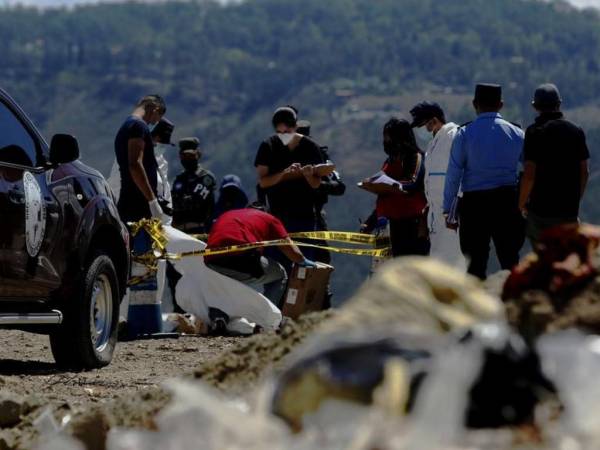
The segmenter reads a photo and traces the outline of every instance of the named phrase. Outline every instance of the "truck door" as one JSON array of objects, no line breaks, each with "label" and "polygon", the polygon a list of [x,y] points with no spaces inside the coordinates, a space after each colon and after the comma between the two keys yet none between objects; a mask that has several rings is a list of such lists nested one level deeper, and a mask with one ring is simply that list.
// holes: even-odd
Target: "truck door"
[{"label": "truck door", "polygon": [[0,99],[0,298],[44,298],[60,284],[60,278],[55,268],[47,256],[53,248],[61,216],[59,206],[47,187],[46,172],[40,160],[42,143],[25,118],[14,107]]}]

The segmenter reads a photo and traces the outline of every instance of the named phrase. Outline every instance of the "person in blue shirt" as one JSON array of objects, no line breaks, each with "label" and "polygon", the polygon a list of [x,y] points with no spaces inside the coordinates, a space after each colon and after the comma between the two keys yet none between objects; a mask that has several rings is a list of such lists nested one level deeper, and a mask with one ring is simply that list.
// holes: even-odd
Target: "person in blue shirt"
[{"label": "person in blue shirt", "polygon": [[[524,222],[518,207],[518,173],[522,158],[524,134],[520,127],[505,120],[499,112],[503,106],[501,85],[477,84],[473,104],[478,115],[476,120],[460,127],[454,140],[450,156],[445,185],[443,210],[447,217],[459,192],[464,192],[459,204],[459,233],[461,250],[469,262],[468,272],[481,279],[486,279],[491,240],[493,241],[500,264],[503,269],[511,269],[518,263],[520,250],[525,240]],[[457,228],[453,223],[447,222],[448,228]]]}]

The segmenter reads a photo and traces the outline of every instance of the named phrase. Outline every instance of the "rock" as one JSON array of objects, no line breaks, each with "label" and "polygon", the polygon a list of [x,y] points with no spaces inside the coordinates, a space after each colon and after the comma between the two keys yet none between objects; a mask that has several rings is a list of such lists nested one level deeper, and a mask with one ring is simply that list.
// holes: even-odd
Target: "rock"
[{"label": "rock", "polygon": [[26,403],[24,399],[8,391],[0,391],[0,427],[3,428],[11,427],[16,425],[21,421],[21,417],[26,411]]},{"label": "rock", "polygon": [[92,411],[72,421],[69,427],[72,435],[79,440],[84,443],[87,450],[104,450],[106,447],[106,440],[110,426],[109,421],[105,414],[100,411]]}]

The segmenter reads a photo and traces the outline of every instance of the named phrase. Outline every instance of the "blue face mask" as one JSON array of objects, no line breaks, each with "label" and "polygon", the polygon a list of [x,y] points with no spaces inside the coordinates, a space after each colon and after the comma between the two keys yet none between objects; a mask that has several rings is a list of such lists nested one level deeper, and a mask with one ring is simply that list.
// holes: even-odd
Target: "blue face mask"
[{"label": "blue face mask", "polygon": [[156,126],[158,124],[156,123],[152,124],[148,124],[149,131],[152,132]]}]

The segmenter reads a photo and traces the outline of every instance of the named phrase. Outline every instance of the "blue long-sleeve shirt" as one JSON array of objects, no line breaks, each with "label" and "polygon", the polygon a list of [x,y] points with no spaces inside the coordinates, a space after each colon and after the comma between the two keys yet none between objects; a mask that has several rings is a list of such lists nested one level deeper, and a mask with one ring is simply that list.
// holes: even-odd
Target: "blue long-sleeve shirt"
[{"label": "blue long-sleeve shirt", "polygon": [[445,182],[443,211],[448,212],[451,208],[452,204],[460,189],[464,192],[487,190],[505,186],[516,186],[518,179],[519,164],[522,159],[524,132],[518,127],[503,119],[499,113],[482,113],[470,124],[460,127],[453,142]]}]

